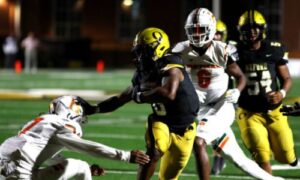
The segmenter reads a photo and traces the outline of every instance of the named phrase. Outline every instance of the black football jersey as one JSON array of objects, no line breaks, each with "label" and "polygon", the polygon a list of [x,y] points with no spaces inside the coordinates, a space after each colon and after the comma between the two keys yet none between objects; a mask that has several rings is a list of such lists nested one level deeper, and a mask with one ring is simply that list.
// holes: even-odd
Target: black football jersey
[{"label": "black football jersey", "polygon": [[238,46],[238,53],[239,59],[237,62],[241,69],[245,74],[247,78],[247,83],[245,89],[241,93],[239,100],[239,106],[250,111],[257,112],[266,112],[270,110],[274,109],[280,105],[281,103],[273,105],[268,103],[266,95],[273,91],[278,91],[281,87],[280,81],[280,77],[278,77],[277,68],[278,66],[283,65],[287,63],[287,58],[285,58],[286,52],[284,47],[278,42],[262,41],[261,47],[259,50],[253,51],[248,50],[244,45],[240,44]]},{"label": "black football jersey", "polygon": [[[176,128],[185,127],[193,122],[196,118],[199,107],[199,102],[198,97],[191,81],[185,69],[182,61],[180,57],[176,55],[171,54],[158,59],[155,63],[155,67],[150,70],[146,70],[142,71],[137,69],[133,78],[132,82],[134,86],[155,83],[161,85],[162,80],[167,70],[175,67],[181,69],[184,76],[184,80],[180,82],[177,92],[175,100],[163,103],[159,102],[152,103],[153,114],[151,116],[164,122],[170,126]],[[140,89],[144,89],[141,86]]]}]

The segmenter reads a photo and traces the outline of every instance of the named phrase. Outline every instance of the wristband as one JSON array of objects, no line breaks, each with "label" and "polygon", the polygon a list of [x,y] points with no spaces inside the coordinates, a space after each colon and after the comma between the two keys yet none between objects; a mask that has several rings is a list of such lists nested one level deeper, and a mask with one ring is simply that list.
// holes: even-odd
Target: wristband
[{"label": "wristband", "polygon": [[286,94],[286,91],[283,89],[281,89],[280,92],[281,93],[283,98],[285,98]]},{"label": "wristband", "polygon": [[136,96],[136,100],[139,104],[141,102],[141,98],[140,97],[142,92],[137,92]]}]

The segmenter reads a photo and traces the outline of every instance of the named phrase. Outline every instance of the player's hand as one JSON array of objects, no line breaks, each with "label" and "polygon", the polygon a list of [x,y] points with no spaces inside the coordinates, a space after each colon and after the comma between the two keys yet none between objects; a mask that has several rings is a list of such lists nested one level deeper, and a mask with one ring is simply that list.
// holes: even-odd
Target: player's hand
[{"label": "player's hand", "polygon": [[281,102],[283,98],[283,97],[280,91],[274,91],[267,94],[267,99],[269,103],[273,104],[277,104]]},{"label": "player's hand", "polygon": [[80,102],[82,106],[84,109],[84,111],[86,115],[90,115],[94,114],[98,112],[98,106],[94,106],[87,102],[87,101],[80,97],[77,97],[77,98]]},{"label": "player's hand", "polygon": [[293,105],[285,105],[280,109],[281,110],[279,111],[283,113],[283,115],[288,116],[300,116],[300,103],[298,102],[297,102]]},{"label": "player's hand", "polygon": [[142,151],[140,150],[133,150],[129,153],[131,153],[130,159],[130,163],[136,163],[142,165],[149,163],[150,159],[149,156]]},{"label": "player's hand", "polygon": [[197,90],[196,91],[196,92],[198,96],[200,102],[203,103],[205,102],[206,96],[207,93],[203,91]]},{"label": "player's hand", "polygon": [[91,172],[92,176],[100,176],[105,175],[105,170],[98,165],[96,164],[92,164],[90,167]]},{"label": "player's hand", "polygon": [[132,95],[131,93],[132,100],[136,102],[137,103],[142,103],[141,98],[141,91],[139,86],[134,86],[132,90]]},{"label": "player's hand", "polygon": [[239,89],[235,88],[236,89],[230,89],[226,91],[225,96],[225,100],[230,103],[237,103],[238,99],[239,99],[240,93]]}]

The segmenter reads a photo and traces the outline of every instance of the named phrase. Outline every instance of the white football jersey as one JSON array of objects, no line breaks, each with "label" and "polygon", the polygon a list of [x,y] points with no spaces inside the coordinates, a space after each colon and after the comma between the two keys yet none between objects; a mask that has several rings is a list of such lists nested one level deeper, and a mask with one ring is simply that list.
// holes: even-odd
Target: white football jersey
[{"label": "white football jersey", "polygon": [[187,67],[191,79],[198,94],[199,91],[206,92],[206,96],[204,104],[214,103],[220,100],[226,91],[228,87],[228,76],[225,71],[229,54],[234,51],[233,46],[228,47],[228,45],[222,42],[218,41],[212,41],[212,43],[203,55],[199,55],[195,50],[193,50],[188,41],[177,43],[172,50],[172,52],[179,54],[182,58],[184,62]]},{"label": "white football jersey", "polygon": [[56,155],[65,147],[68,149],[98,157],[104,157],[126,161],[128,162],[130,158],[130,152],[120,150],[109,147],[102,144],[82,139],[82,131],[81,127],[77,122],[60,118],[59,116],[51,114],[43,115],[27,123],[22,129],[17,136],[12,137],[3,142],[0,147],[0,161],[3,166],[4,163],[5,170],[7,175],[19,179],[31,179],[32,173],[42,165],[46,160],[50,160]]}]

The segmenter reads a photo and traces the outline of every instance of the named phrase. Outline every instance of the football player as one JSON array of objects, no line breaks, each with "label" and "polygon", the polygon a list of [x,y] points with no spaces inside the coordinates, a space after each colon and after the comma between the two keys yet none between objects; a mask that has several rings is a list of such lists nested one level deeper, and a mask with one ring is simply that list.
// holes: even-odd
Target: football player
[{"label": "football player", "polygon": [[223,41],[221,42],[226,42],[227,38],[227,33],[228,35],[227,28],[227,27],[225,23],[219,19],[216,22],[216,32],[214,36],[214,40]]},{"label": "football player", "polygon": [[294,105],[286,105],[282,106],[282,109],[281,107],[280,112],[284,113],[283,114],[283,115],[288,116],[300,116],[300,104],[299,102],[295,102]]},{"label": "football player", "polygon": [[[95,142],[87,140],[81,138],[82,134],[82,130],[80,124],[86,122],[89,109],[91,107],[86,101],[79,97],[75,96],[62,96],[53,100],[50,104],[49,113],[44,114],[35,118],[27,123],[16,136],[9,138],[0,145],[0,169],[1,175],[8,179],[42,179],[46,180],[65,179],[69,179],[73,177],[77,179],[88,180],[92,180],[92,175],[104,175],[103,169],[96,165],[92,165],[90,170],[89,165],[85,161],[59,156],[59,152],[64,148],[81,153],[87,154],[98,158],[103,157],[115,160],[134,163],[145,164],[149,162],[149,157],[140,150],[125,151],[117,149]],[[45,163],[49,164],[44,167]]]},{"label": "football player", "polygon": [[[220,174],[220,172],[224,169],[226,165],[225,160],[221,155],[221,154],[214,150],[213,153],[213,164],[211,170],[211,174],[216,175]],[[218,19],[216,23],[216,32],[214,38],[214,40],[219,41],[226,42],[227,38],[227,27],[225,23],[219,19]],[[229,88],[234,88],[234,77],[230,76],[229,79],[228,89]]]},{"label": "football player", "polygon": [[272,173],[270,159],[272,153],[277,161],[281,163],[289,164],[293,166],[297,165],[297,158],[295,154],[293,137],[291,128],[289,126],[287,118],[280,113],[280,109],[282,105],[282,101],[291,87],[292,82],[287,64],[288,60],[287,53],[284,46],[280,42],[270,41],[266,40],[267,23],[263,15],[256,10],[248,10],[240,16],[238,23],[238,29],[240,36],[240,41],[237,47],[239,59],[238,64],[247,77],[247,83],[246,88],[242,91],[238,102],[239,106],[237,110],[237,116],[239,128],[241,132],[241,136],[244,143],[257,163],[266,171]]},{"label": "football player", "polygon": [[120,94],[103,101],[98,104],[97,112],[110,112],[133,100],[137,103],[150,103],[154,112],[148,116],[148,124],[145,137],[146,137],[147,153],[151,159],[150,163],[140,166],[137,179],[142,180],[148,180],[153,176],[156,165],[160,159],[159,179],[177,179],[188,162],[193,146],[196,130],[196,125],[195,121],[199,107],[199,102],[196,93],[179,56],[168,54],[170,44],[168,36],[162,29],[151,27],[143,30],[137,34],[134,42],[132,51],[135,58],[136,70],[130,86]]},{"label": "football player", "polygon": [[[197,118],[198,121],[197,132],[194,144],[194,149],[196,160],[198,174],[200,179],[205,180],[209,179],[210,172],[209,159],[206,150],[206,146],[211,144],[217,152],[221,152],[236,165],[251,176],[260,179],[277,179],[267,173],[262,169],[253,161],[246,157],[237,142],[231,127],[235,117],[235,110],[233,104],[237,102],[241,91],[244,87],[246,83],[246,78],[236,63],[236,54],[228,50],[227,44],[220,41],[213,40],[216,30],[216,21],[214,16],[207,8],[196,8],[188,16],[186,21],[185,28],[188,40],[179,43],[174,47],[172,51],[179,54],[183,59],[188,69],[200,102],[200,109]],[[237,84],[236,88],[228,89],[228,74],[234,76],[237,80]]]}]

